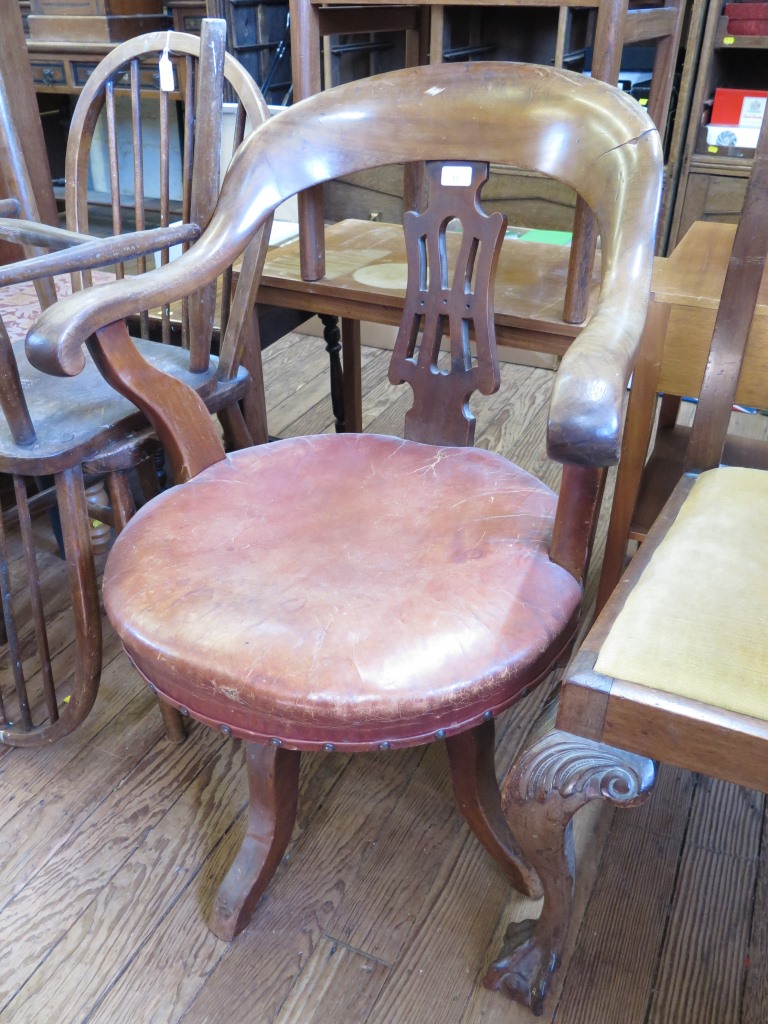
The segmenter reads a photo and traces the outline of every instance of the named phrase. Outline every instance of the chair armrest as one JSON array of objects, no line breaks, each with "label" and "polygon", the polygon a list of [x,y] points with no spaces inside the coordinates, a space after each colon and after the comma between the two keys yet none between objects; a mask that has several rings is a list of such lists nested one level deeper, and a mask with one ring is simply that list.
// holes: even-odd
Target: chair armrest
[{"label": "chair armrest", "polygon": [[554,384],[550,407],[547,434],[547,448],[550,458],[560,462],[583,466],[602,467],[617,464],[620,455],[623,414],[627,388],[645,323],[648,305],[647,290],[636,284],[638,299],[630,298],[625,309],[606,308],[598,310],[564,355]]},{"label": "chair armrest", "polygon": [[13,242],[21,245],[55,249],[63,249],[72,247],[91,240],[93,236],[70,231],[63,228],[32,220],[21,220],[9,214],[0,218],[0,238],[6,241]]},{"label": "chair armrest", "polygon": [[[139,311],[178,301],[212,283],[241,253],[259,226],[268,220],[270,208],[256,225],[249,223],[247,232],[221,226],[224,218],[214,216],[208,227],[191,248],[177,259],[159,268],[80,291],[61,299],[45,310],[27,336],[26,349],[29,360],[39,370],[57,376],[76,376],[85,366],[83,344],[101,328],[134,315]],[[152,248],[165,248],[171,241],[167,233],[161,243]],[[127,238],[127,245],[134,236],[117,236]],[[152,229],[156,232],[172,229]]]},{"label": "chair armrest", "polygon": [[[200,237],[201,230],[196,224],[184,224],[140,231],[104,238],[100,238],[28,222],[0,221],[0,238],[26,245],[54,247],[64,251],[45,254],[0,267],[0,287],[64,273],[86,270],[144,256],[173,245],[193,241]],[[12,230],[15,224],[20,230]]]}]

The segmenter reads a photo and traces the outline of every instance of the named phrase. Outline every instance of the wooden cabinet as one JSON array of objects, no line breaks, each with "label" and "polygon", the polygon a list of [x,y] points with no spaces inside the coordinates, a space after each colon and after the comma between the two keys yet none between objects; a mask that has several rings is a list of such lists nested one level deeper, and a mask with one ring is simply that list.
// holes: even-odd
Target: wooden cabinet
[{"label": "wooden cabinet", "polygon": [[738,219],[754,150],[713,144],[707,141],[707,130],[716,88],[768,90],[768,36],[740,36],[729,33],[723,0],[709,0],[692,98],[668,246],[670,251],[696,220],[734,222]]},{"label": "wooden cabinet", "polygon": [[[115,44],[100,42],[85,43],[27,40],[27,49],[35,91],[39,94],[54,94],[75,95],[80,92],[99,63],[111,50]],[[159,71],[157,63],[141,66],[141,89],[159,89]],[[127,93],[127,73],[117,80],[117,94]],[[178,90],[182,65],[177,63],[176,80]],[[125,78],[125,90],[121,87]],[[172,95],[179,97],[178,91]]]},{"label": "wooden cabinet", "polygon": [[162,0],[30,0],[30,10],[27,20],[29,37],[34,40],[58,42],[62,41],[90,43],[123,41],[141,33],[162,29],[168,24],[164,14]]}]

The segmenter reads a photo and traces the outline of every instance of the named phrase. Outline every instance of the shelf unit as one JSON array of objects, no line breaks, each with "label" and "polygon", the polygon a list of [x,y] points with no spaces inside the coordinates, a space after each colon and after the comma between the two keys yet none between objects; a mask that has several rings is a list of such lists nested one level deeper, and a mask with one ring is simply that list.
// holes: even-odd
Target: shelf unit
[{"label": "shelf unit", "polygon": [[684,150],[667,249],[672,249],[696,220],[710,220],[734,223],[739,219],[754,150],[707,145],[706,128],[716,87],[768,89],[768,36],[739,36],[728,33],[723,0],[710,0],[706,20],[684,146]]},{"label": "shelf unit", "polygon": [[224,17],[228,24],[228,49],[252,76],[262,90],[268,103],[282,104],[290,88],[290,64],[288,50],[288,0],[165,0],[175,30],[198,34],[203,17]]}]

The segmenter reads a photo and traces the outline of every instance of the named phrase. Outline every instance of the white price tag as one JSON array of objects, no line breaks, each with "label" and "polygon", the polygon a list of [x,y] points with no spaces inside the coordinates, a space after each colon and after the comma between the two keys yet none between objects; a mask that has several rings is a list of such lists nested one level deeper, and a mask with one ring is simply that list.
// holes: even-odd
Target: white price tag
[{"label": "white price tag", "polygon": [[173,64],[169,56],[167,45],[161,55],[159,61],[159,79],[160,89],[166,92],[170,92],[174,91],[175,85]]},{"label": "white price tag", "polygon": [[471,166],[449,166],[447,165],[442,167],[441,172],[441,186],[465,187],[470,186],[472,179],[472,170]]}]

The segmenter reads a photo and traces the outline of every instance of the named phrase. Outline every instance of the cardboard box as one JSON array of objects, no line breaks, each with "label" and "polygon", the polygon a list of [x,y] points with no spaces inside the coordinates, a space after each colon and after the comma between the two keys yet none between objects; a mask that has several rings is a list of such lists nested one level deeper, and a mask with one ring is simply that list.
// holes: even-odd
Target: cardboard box
[{"label": "cardboard box", "polygon": [[746,149],[756,149],[760,128],[746,127],[735,125],[709,124],[707,128],[706,139],[708,146],[731,147]]}]

